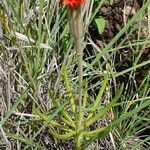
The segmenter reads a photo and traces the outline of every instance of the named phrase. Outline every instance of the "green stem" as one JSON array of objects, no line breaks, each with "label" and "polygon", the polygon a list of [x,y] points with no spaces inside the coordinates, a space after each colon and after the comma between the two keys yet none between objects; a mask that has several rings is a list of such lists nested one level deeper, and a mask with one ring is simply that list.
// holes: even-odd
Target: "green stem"
[{"label": "green stem", "polygon": [[82,91],[83,87],[82,89],[83,81],[83,68],[82,64],[83,50],[83,24],[81,14],[81,7],[79,7],[75,9],[68,8],[69,13],[70,29],[71,35],[74,41],[74,45],[76,50],[76,54],[78,67],[78,74],[79,78],[78,83],[79,84],[78,91],[78,99],[77,104],[79,112],[78,121],[79,119],[78,124],[78,126],[81,126],[82,122],[80,115],[81,114],[82,102]]},{"label": "green stem", "polygon": [[81,8],[80,6],[74,9],[68,7],[70,28],[70,32],[72,37],[74,41],[74,47],[76,50],[76,54],[78,69],[78,77],[79,75],[78,82],[78,86],[79,84],[78,91],[78,98],[76,104],[76,109],[78,113],[76,119],[76,134],[77,142],[76,146],[77,149],[81,149],[81,145],[79,136],[81,128],[82,128],[82,101],[83,79],[83,68],[82,64],[83,54],[83,24],[81,14]]}]

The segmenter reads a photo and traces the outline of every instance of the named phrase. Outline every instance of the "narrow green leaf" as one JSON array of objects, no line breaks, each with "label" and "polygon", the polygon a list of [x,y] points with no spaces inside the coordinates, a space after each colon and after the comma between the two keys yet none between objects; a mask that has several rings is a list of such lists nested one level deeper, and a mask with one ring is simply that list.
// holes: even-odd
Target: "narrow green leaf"
[{"label": "narrow green leaf", "polygon": [[[90,134],[89,138],[90,136],[90,140],[85,143],[85,148],[86,148],[92,143],[96,140],[99,139],[105,138],[109,133],[112,129],[114,127],[111,125],[106,126],[108,127],[103,127],[95,130],[94,132],[94,136],[92,136],[92,130],[91,132],[90,130],[91,133],[88,134]],[[98,132],[98,134],[95,133]]]},{"label": "narrow green leaf", "polygon": [[102,98],[104,92],[106,88],[107,82],[108,84],[108,78],[109,80],[108,75],[106,75],[104,80],[102,84],[102,87],[101,87],[97,97],[95,101],[94,100],[94,105],[92,106],[90,110],[91,112],[88,117],[87,120],[91,118],[92,117],[94,112],[98,107],[100,104],[100,102]]},{"label": "narrow green leaf", "polygon": [[72,110],[73,113],[75,113],[75,102],[72,95],[71,88],[69,84],[69,80],[66,67],[64,67],[62,73],[63,71],[63,77],[65,84],[66,88],[69,98],[70,102],[70,106]]},{"label": "narrow green leaf", "polygon": [[75,125],[73,121],[70,117],[69,115],[64,108],[63,106],[62,108],[62,105],[58,102],[60,101],[56,100],[52,93],[49,91],[49,95],[54,105],[59,109],[61,106],[62,109],[61,108],[60,113],[66,118],[61,117],[62,120],[70,126],[72,126],[74,129]]},{"label": "narrow green leaf", "polygon": [[128,112],[127,113],[120,116],[119,119],[115,120],[112,124],[115,128],[116,127],[124,120],[130,117],[131,117],[136,114],[140,111],[146,107],[150,107],[150,100],[148,100],[146,101],[136,108],[135,108],[132,110]]},{"label": "narrow green leaf", "polygon": [[106,114],[108,110],[110,110],[115,104],[121,96],[123,90],[124,84],[122,84],[119,90],[116,94],[113,100],[108,104],[97,114],[96,115],[96,116],[85,121],[85,127],[87,127],[98,120]]},{"label": "narrow green leaf", "polygon": [[110,125],[106,127],[101,127],[92,131],[86,131],[84,134],[85,137],[93,138],[92,137],[98,138],[100,138],[98,139],[103,138],[108,135],[111,129],[112,129],[112,125]]},{"label": "narrow green leaf", "polygon": [[75,132],[74,131],[64,134],[59,134],[55,131],[53,129],[49,129],[49,132],[55,137],[59,139],[65,140],[69,140],[73,138],[75,136]]},{"label": "narrow green leaf", "polygon": [[65,131],[69,131],[70,130],[66,127],[58,123],[53,120],[51,119],[53,119],[52,115],[50,116],[45,115],[41,113],[38,109],[34,108],[33,110],[36,115],[37,115],[44,121],[48,124],[54,127],[57,127]]},{"label": "narrow green leaf", "polygon": [[10,111],[7,112],[3,120],[1,121],[0,122],[1,126],[3,126],[7,120],[11,115],[17,108],[19,105],[23,100],[23,98],[24,100],[27,95],[29,86],[28,88],[23,91],[20,96],[16,101],[17,101],[12,107],[10,110]]},{"label": "narrow green leaf", "polygon": [[17,140],[26,144],[33,147],[37,147],[36,146],[41,149],[44,149],[44,147],[40,145],[39,144],[32,141],[31,143],[30,139],[27,138],[20,135],[15,135],[10,133],[6,133],[7,137],[9,137],[11,139]]}]

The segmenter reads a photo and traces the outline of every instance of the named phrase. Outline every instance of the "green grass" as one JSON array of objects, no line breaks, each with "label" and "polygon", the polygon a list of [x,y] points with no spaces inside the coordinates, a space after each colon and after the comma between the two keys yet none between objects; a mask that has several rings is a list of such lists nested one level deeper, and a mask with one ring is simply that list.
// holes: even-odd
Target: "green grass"
[{"label": "green grass", "polygon": [[[53,127],[51,125],[55,120],[58,124],[61,116],[70,117],[73,121],[74,117],[70,109],[73,99],[77,99],[78,93],[77,94],[78,84],[76,54],[73,48],[73,44],[69,32],[66,9],[55,0],[48,1],[49,3],[44,2],[43,0],[35,1],[28,0],[28,1],[7,0],[7,1],[0,1],[0,49],[1,53],[0,58],[0,108],[1,112],[0,129],[0,144],[3,138],[4,147],[15,149],[27,149],[40,150],[57,147],[59,149],[66,149],[65,145],[69,145],[73,150],[75,140],[71,139],[68,141],[60,140],[47,131]],[[88,137],[83,140],[84,149],[98,149],[102,143],[115,149],[125,150],[130,149],[147,149],[150,145],[150,139],[148,134],[150,123],[150,72],[149,68],[150,64],[150,60],[145,58],[144,53],[149,50],[150,44],[150,24],[143,26],[143,22],[149,19],[150,0],[145,1],[142,7],[124,26],[109,43],[102,47],[98,42],[94,42],[88,30],[89,26],[97,14],[104,1],[102,0],[98,3],[94,1],[87,2],[82,15],[85,16],[84,27],[86,36],[84,44],[86,51],[86,45],[90,45],[90,56],[83,60],[84,71],[83,76],[86,81],[84,81],[84,103],[82,115],[85,125],[89,125],[88,132],[84,134]],[[124,63],[121,58],[121,52],[129,48],[132,52],[131,61],[131,65],[124,69],[118,71],[115,59],[119,53],[120,58],[119,63]],[[65,120],[63,125],[60,121],[62,130],[68,130],[67,126],[71,126],[69,121]],[[123,92],[119,92],[118,98],[116,94],[123,81],[124,87]],[[146,28],[149,35],[144,37],[141,34],[143,28]],[[109,124],[105,131],[95,135],[94,128],[98,132]],[[130,40],[130,37],[135,34],[137,35],[134,40]],[[67,69],[67,75],[62,71],[65,66]],[[87,120],[92,116],[92,120]],[[95,136],[91,138],[91,133]],[[62,133],[57,127],[58,132]],[[140,82],[137,81],[140,76]],[[106,76],[110,79],[107,81]],[[104,138],[105,134],[108,137]]]}]

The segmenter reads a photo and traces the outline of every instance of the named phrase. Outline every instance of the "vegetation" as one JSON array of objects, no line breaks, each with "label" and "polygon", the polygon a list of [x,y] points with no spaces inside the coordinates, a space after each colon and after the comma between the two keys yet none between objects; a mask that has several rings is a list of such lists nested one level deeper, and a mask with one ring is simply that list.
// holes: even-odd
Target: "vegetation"
[{"label": "vegetation", "polygon": [[[95,35],[89,31],[89,27],[96,28],[100,36],[103,36],[106,24],[105,18],[97,14],[103,5],[112,5],[114,1],[95,0],[87,1],[81,8],[81,15],[79,12],[79,26],[73,29],[71,25],[75,22],[68,15],[68,9],[56,0],[45,1],[41,0],[30,0],[26,1],[18,0],[9,0],[5,1],[0,1],[0,90],[0,114],[1,118],[0,123],[0,148],[13,149],[31,149],[35,150],[52,149],[101,149],[103,143],[109,147],[104,149],[118,149],[122,150],[133,149],[141,150],[150,148],[150,138],[148,134],[150,123],[150,68],[150,60],[148,59],[150,50],[150,0],[144,1],[141,7],[135,12],[131,18],[127,19],[122,28],[109,42],[104,42],[92,39]],[[130,65],[123,66],[124,61],[124,57],[129,57]],[[83,24],[83,29],[79,35],[74,35],[75,31],[79,29]],[[124,56],[124,50],[130,50],[130,56]]]}]

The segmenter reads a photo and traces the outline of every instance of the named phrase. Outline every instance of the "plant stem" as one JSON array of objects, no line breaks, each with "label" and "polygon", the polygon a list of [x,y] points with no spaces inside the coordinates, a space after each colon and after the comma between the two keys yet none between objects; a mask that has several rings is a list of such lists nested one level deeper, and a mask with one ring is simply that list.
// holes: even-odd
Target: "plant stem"
[{"label": "plant stem", "polygon": [[[76,104],[76,109],[78,113],[76,118],[76,122],[77,128],[76,126],[77,135],[77,139],[79,135],[78,135],[81,129],[82,125],[82,115],[81,111],[82,105],[82,94],[83,86],[83,68],[82,64],[83,54],[83,23],[81,15],[81,8],[80,6],[74,9],[68,8],[69,13],[70,29],[71,35],[74,41],[74,47],[76,50],[76,54],[78,69],[78,77],[79,75],[78,82],[78,86],[79,84],[78,91],[78,98]],[[76,149],[81,149],[79,145],[77,146],[78,148]],[[77,140],[79,140],[78,138]]]},{"label": "plant stem", "polygon": [[83,68],[82,64],[83,50],[83,24],[81,16],[81,7],[78,7],[75,9],[68,8],[69,12],[70,29],[70,31],[74,41],[74,46],[76,50],[76,54],[78,67],[78,74],[79,78],[78,82],[79,86],[78,91],[78,99],[77,103],[78,105],[79,113],[80,115],[82,104],[82,91],[83,87],[82,89],[83,81]]}]

